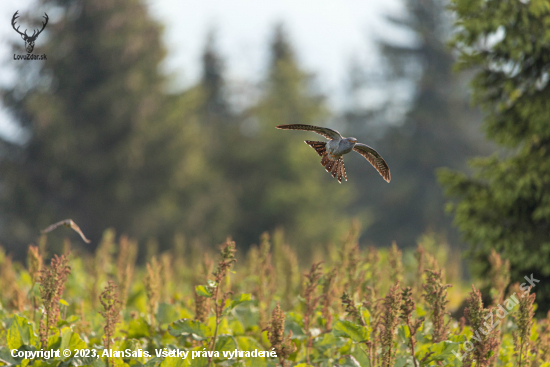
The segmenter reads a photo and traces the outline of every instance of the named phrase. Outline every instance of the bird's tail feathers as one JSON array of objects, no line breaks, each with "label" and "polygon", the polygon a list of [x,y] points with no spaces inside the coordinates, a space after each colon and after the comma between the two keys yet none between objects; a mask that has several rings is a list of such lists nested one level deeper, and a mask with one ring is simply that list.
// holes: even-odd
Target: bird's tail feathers
[{"label": "bird's tail feathers", "polygon": [[342,157],[340,157],[339,160],[340,161],[338,175],[338,179],[340,183],[342,182],[342,178],[346,180],[347,182],[347,176],[345,168],[344,161]]},{"label": "bird's tail feathers", "polygon": [[312,147],[317,152],[319,156],[323,157],[326,153],[326,142],[318,141],[305,141],[305,143]]},{"label": "bird's tail feathers", "polygon": [[318,141],[305,141],[305,143],[314,148],[318,155],[322,157],[321,164],[325,167],[326,171],[330,173],[333,177],[337,178],[340,184],[344,178],[347,182],[347,177],[344,164],[344,161],[342,157],[335,159],[331,159],[331,157],[326,150],[326,142]]},{"label": "bird's tail feathers", "polygon": [[323,157],[321,164],[325,167],[326,171],[330,173],[333,177],[338,179],[340,184],[344,178],[347,182],[347,175],[345,169],[344,161],[342,157],[340,157],[337,159],[331,159],[327,152]]}]

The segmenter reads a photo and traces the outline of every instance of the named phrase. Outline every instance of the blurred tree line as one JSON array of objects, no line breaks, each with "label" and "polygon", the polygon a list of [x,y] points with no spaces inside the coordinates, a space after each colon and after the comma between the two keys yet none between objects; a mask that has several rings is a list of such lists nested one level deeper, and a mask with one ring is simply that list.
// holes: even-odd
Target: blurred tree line
[{"label": "blurred tree line", "polygon": [[[365,240],[384,246],[396,239],[402,247],[413,245],[421,234],[429,230],[452,235],[450,219],[443,214],[444,199],[433,172],[440,166],[463,169],[467,158],[487,151],[477,132],[479,113],[469,108],[465,78],[450,71],[455,58],[445,46],[451,24],[442,1],[406,0],[406,17],[390,18],[391,22],[415,34],[415,43],[403,45],[380,41],[385,67],[365,78],[353,77],[352,94],[367,89],[390,91],[412,85],[409,101],[393,100],[375,108],[352,104],[342,118],[331,112],[313,84],[313,77],[298,65],[294,50],[282,27],[276,27],[269,42],[270,58],[266,74],[246,108],[237,108],[230,97],[233,92],[225,79],[223,58],[217,51],[214,34],[208,34],[202,58],[202,76],[198,84],[178,94],[166,93],[167,77],[158,70],[166,54],[161,38],[163,28],[149,16],[146,5],[139,1],[41,0],[41,8],[58,12],[60,18],[47,25],[48,38],[36,44],[36,52],[48,54],[47,62],[18,63],[18,84],[2,91],[2,101],[29,137],[23,142],[0,141],[0,233],[2,244],[12,251],[35,240],[41,228],[61,219],[72,218],[96,244],[103,230],[111,226],[143,241],[154,238],[167,247],[177,232],[201,243],[219,243],[229,234],[243,247],[257,241],[260,233],[282,227],[304,255],[316,244],[338,240],[354,215],[363,220]],[[349,182],[339,185],[324,171],[315,152],[301,141],[313,135],[277,131],[275,125],[295,123],[331,126],[374,147],[384,156],[392,171],[392,181],[388,186],[360,156],[347,159]],[[54,231],[52,241],[66,234]],[[20,41],[12,46],[21,53]],[[396,120],[394,111],[404,111]]]},{"label": "blurred tree line", "polygon": [[[297,64],[294,53],[282,28],[277,28],[270,43],[271,55],[269,67],[255,102],[238,112],[229,102],[222,57],[216,52],[214,36],[209,35],[202,59],[202,77],[199,84],[179,94],[167,94],[165,77],[158,69],[166,54],[161,38],[161,26],[151,18],[141,1],[61,1],[45,0],[40,3],[43,10],[60,13],[59,20],[48,25],[48,40],[37,45],[37,51],[48,55],[47,63],[18,63],[18,83],[2,92],[2,101],[29,137],[25,142],[2,141],[2,155],[0,163],[1,187],[2,242],[10,251],[35,240],[41,228],[63,218],[72,218],[96,244],[105,228],[111,227],[142,240],[154,238],[167,245],[178,232],[202,242],[219,243],[229,234],[245,246],[256,240],[261,232],[282,226],[297,243],[315,243],[337,238],[350,222],[345,209],[351,197],[350,186],[335,185],[323,171],[316,156],[300,139],[276,130],[275,125],[295,123],[316,124],[329,116],[323,97],[315,93],[309,76]],[[22,51],[16,42],[14,50]]]}]

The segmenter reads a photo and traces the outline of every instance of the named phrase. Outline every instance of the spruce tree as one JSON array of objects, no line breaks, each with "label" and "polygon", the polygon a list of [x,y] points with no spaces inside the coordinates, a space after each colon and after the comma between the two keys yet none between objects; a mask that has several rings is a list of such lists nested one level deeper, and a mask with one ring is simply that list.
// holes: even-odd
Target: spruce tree
[{"label": "spruce tree", "polygon": [[511,263],[511,282],[527,283],[523,277],[533,277],[540,281],[533,290],[537,294],[538,312],[541,316],[550,306],[550,239],[548,230],[550,226],[550,111],[549,107],[550,89],[548,73],[550,66],[550,32],[547,24],[550,14],[550,1],[534,1],[526,2],[518,0],[503,2],[475,0],[453,0],[453,7],[456,12],[459,30],[453,42],[460,52],[459,68],[473,68],[477,72],[472,86],[474,100],[485,110],[486,116],[483,126],[486,136],[502,147],[502,153],[474,160],[470,163],[475,173],[473,177],[457,171],[441,170],[439,177],[449,196],[456,200],[448,206],[455,215],[455,222],[470,246],[469,258],[477,261],[476,273],[487,274],[489,264],[488,259],[492,247]]},{"label": "spruce tree", "polygon": [[[233,114],[227,97],[223,58],[218,51],[214,32],[210,31],[207,36],[201,59],[201,78],[196,85],[177,95],[171,96],[169,122],[174,142],[174,152],[168,156],[175,161],[171,164],[177,167],[171,180],[171,187],[163,196],[162,203],[157,212],[163,219],[167,233],[173,233],[174,229],[183,233],[189,238],[200,241],[201,245],[210,245],[220,243],[229,235],[237,237],[236,223],[240,207],[238,203],[233,177],[245,178],[234,172],[234,147],[239,147],[238,117]],[[183,155],[175,154],[180,147],[185,147]]]},{"label": "spruce tree", "polygon": [[216,117],[223,119],[229,120],[230,108],[226,96],[226,88],[224,74],[224,62],[216,47],[216,34],[214,30],[209,30],[202,56],[202,72],[200,85],[205,95],[204,102],[204,109],[207,116],[211,118]]},{"label": "spruce tree", "polygon": [[[147,217],[148,210],[157,203],[161,194],[167,190],[173,168],[168,163],[172,161],[166,156],[171,136],[164,123],[165,108],[164,79],[158,69],[166,53],[161,40],[161,27],[150,18],[145,4],[137,0],[61,1],[43,0],[40,8],[52,14],[54,6],[59,19],[51,20],[37,46],[36,53],[47,53],[47,61],[19,64],[17,84],[2,92],[2,101],[29,137],[25,142],[2,144],[7,146],[0,159],[2,243],[13,249],[34,241],[40,229],[61,219],[72,218],[96,244],[103,230],[109,227],[140,237],[157,234],[157,221]],[[67,235],[52,233],[52,237]]]}]

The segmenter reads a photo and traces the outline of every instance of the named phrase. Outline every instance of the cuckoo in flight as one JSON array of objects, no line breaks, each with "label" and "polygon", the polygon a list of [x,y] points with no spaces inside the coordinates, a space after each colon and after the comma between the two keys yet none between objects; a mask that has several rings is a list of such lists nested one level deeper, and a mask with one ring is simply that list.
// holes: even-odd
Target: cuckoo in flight
[{"label": "cuckoo in flight", "polygon": [[79,234],[82,239],[87,243],[88,243],[92,242],[90,240],[86,238],[84,234],[76,223],[70,219],[66,219],[53,224],[41,231],[42,234],[46,234],[52,231],[58,227],[62,225],[63,225],[68,228],[72,229]]},{"label": "cuckoo in flight", "polygon": [[327,142],[306,140],[305,143],[315,149],[318,155],[322,157],[321,163],[327,171],[341,183],[343,177],[347,182],[347,177],[342,156],[352,151],[352,150],[362,155],[378,171],[385,181],[390,182],[391,179],[390,170],[383,158],[372,148],[364,144],[358,143],[356,138],[345,138],[341,136],[339,132],[329,128],[300,124],[291,124],[289,125],[280,125],[275,128],[279,129],[311,131],[321,135],[327,139]]}]

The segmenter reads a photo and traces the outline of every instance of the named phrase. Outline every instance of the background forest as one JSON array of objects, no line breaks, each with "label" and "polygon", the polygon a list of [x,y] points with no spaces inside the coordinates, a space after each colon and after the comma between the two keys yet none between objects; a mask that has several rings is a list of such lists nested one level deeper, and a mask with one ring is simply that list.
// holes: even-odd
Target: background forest
[{"label": "background forest", "polygon": [[[275,25],[265,45],[269,55],[263,79],[258,85],[248,84],[240,90],[225,79],[226,63],[217,48],[215,30],[204,35],[199,84],[175,94],[168,91],[169,77],[159,69],[167,54],[160,24],[151,17],[145,4],[138,1],[95,2],[87,5],[78,1],[42,1],[33,8],[34,13],[53,11],[60,15],[46,27],[47,36],[37,43],[37,52],[49,55],[46,63],[18,63],[17,83],[2,90],[2,106],[23,130],[25,138],[18,141],[3,140],[1,161],[2,199],[0,229],[2,245],[21,256],[20,246],[33,242],[41,228],[66,217],[75,220],[96,245],[104,230],[112,227],[141,241],[157,241],[161,248],[170,248],[175,234],[182,234],[199,246],[212,246],[230,235],[245,249],[264,231],[283,227],[288,237],[300,243],[299,252],[307,253],[313,246],[340,239],[354,217],[362,222],[362,242],[388,247],[394,239],[400,246],[413,247],[420,236],[430,230],[460,246],[449,216],[444,215],[444,197],[435,175],[436,168],[464,169],[468,158],[491,151],[479,130],[480,113],[469,107],[468,76],[451,72],[455,58],[446,44],[452,31],[452,19],[441,1],[409,1],[403,4],[406,11],[401,17],[387,16],[388,27],[398,27],[414,37],[414,42],[393,42],[377,39],[380,64],[373,70],[350,59],[347,103],[338,110],[330,110],[322,91],[322,82],[298,63],[300,50],[296,50],[284,24]],[[393,181],[387,186],[363,159],[347,158],[350,180],[339,186],[323,171],[314,152],[301,142],[311,134],[278,132],[273,126],[292,123],[327,125],[377,148],[391,166]],[[369,95],[404,95],[368,105]],[[14,36],[13,52],[22,52],[22,43]]]},{"label": "background forest", "polygon": [[[153,254],[173,248],[182,237],[198,252],[212,249],[230,235],[244,251],[265,231],[283,230],[304,266],[311,264],[311,254],[341,239],[355,217],[360,224],[359,242],[387,248],[393,241],[407,249],[428,238],[442,246],[448,242],[457,262],[464,243],[469,245],[466,259],[475,276],[488,276],[490,252],[494,249],[510,262],[513,279],[532,274],[538,279],[550,280],[548,227],[550,217],[548,100],[549,36],[547,28],[548,1],[498,3],[460,0],[453,2],[406,0],[399,15],[387,14],[385,22],[411,36],[403,43],[377,37],[379,60],[376,69],[351,60],[344,108],[331,108],[322,92],[322,82],[299,64],[300,49],[296,49],[283,23],[275,25],[264,46],[269,54],[260,83],[238,83],[226,80],[224,56],[218,51],[215,30],[204,34],[199,83],[177,93],[168,88],[174,76],[162,72],[160,67],[168,52],[162,37],[162,25],[151,16],[148,6],[140,1],[82,1],[42,0],[35,4],[33,12],[54,14],[34,52],[48,54],[47,62],[15,62],[17,82],[1,87],[2,107],[23,133],[17,138],[0,139],[0,241],[9,254],[22,260],[28,244],[37,242],[39,230],[63,218],[73,218],[92,241],[85,251],[94,250],[106,229],[111,228],[138,241],[140,260],[149,260]],[[276,125],[293,123],[327,125],[374,147],[383,155],[392,170],[392,182],[387,185],[361,157],[346,160],[350,180],[339,186],[319,165],[317,155],[301,141],[310,134],[275,130]],[[66,232],[56,231],[49,236],[49,250],[60,252]],[[539,300],[550,299],[550,281],[541,282]],[[13,32],[12,52],[23,53],[23,44]],[[39,26],[39,19],[24,16],[18,21]],[[453,215],[461,236],[451,224]]]}]

